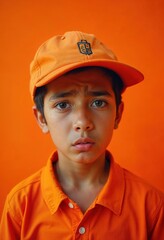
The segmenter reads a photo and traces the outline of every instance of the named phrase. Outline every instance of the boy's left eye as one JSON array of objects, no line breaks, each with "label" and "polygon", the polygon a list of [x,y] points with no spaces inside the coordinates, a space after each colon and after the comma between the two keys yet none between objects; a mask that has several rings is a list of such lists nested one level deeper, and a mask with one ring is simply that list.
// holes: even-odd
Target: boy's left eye
[{"label": "boy's left eye", "polygon": [[102,108],[102,107],[106,106],[107,103],[103,100],[100,100],[99,99],[95,100],[92,104],[92,107],[98,108]]}]

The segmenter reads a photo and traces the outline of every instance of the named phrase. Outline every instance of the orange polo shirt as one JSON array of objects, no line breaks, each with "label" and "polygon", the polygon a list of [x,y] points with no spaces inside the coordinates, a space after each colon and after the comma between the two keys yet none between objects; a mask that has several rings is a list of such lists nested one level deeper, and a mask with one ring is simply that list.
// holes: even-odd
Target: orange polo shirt
[{"label": "orange polo shirt", "polygon": [[6,200],[0,228],[0,240],[46,240],[71,240],[75,239],[84,240],[144,240],[148,239],[155,240],[160,240],[164,239],[164,201],[163,194],[158,191],[147,184],[141,179],[124,169],[114,162],[112,156],[107,153],[110,159],[110,172],[109,177],[102,190],[95,200],[85,213],[83,214],[76,203],[67,197],[62,191],[55,177],[52,162],[57,161],[57,154],[54,153],[45,167],[16,186],[9,194]]}]

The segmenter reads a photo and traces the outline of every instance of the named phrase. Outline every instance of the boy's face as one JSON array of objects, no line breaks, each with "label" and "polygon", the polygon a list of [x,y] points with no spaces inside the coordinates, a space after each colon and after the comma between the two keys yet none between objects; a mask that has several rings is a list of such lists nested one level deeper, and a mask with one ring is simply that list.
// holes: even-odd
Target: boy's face
[{"label": "boy's face", "polygon": [[80,71],[68,73],[56,79],[47,85],[47,92],[44,99],[44,111],[45,119],[35,108],[35,114],[40,125],[44,133],[49,131],[58,152],[59,160],[65,159],[70,161],[82,163],[91,163],[104,156],[106,148],[110,142],[112,137],[113,129],[116,128],[121,118],[123,107],[122,102],[120,105],[116,113],[116,106],[115,97],[110,77],[102,69],[94,67]]}]

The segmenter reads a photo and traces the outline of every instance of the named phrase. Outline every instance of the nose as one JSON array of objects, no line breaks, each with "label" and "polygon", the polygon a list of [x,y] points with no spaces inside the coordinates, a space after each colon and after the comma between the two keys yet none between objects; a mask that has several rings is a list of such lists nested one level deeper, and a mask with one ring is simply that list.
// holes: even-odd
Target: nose
[{"label": "nose", "polygon": [[84,110],[80,110],[76,112],[74,116],[73,127],[75,131],[82,132],[91,131],[94,127],[93,120],[92,122],[91,117],[89,113],[87,113],[89,112]]}]

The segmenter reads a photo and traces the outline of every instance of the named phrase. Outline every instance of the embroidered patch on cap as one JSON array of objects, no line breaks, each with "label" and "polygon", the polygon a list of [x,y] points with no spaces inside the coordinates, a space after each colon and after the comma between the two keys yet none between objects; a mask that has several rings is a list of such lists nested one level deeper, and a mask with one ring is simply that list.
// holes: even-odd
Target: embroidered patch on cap
[{"label": "embroidered patch on cap", "polygon": [[86,41],[88,40],[81,40],[81,41],[77,43],[80,53],[87,55],[89,55],[93,53],[91,47],[90,43],[88,42]]}]

